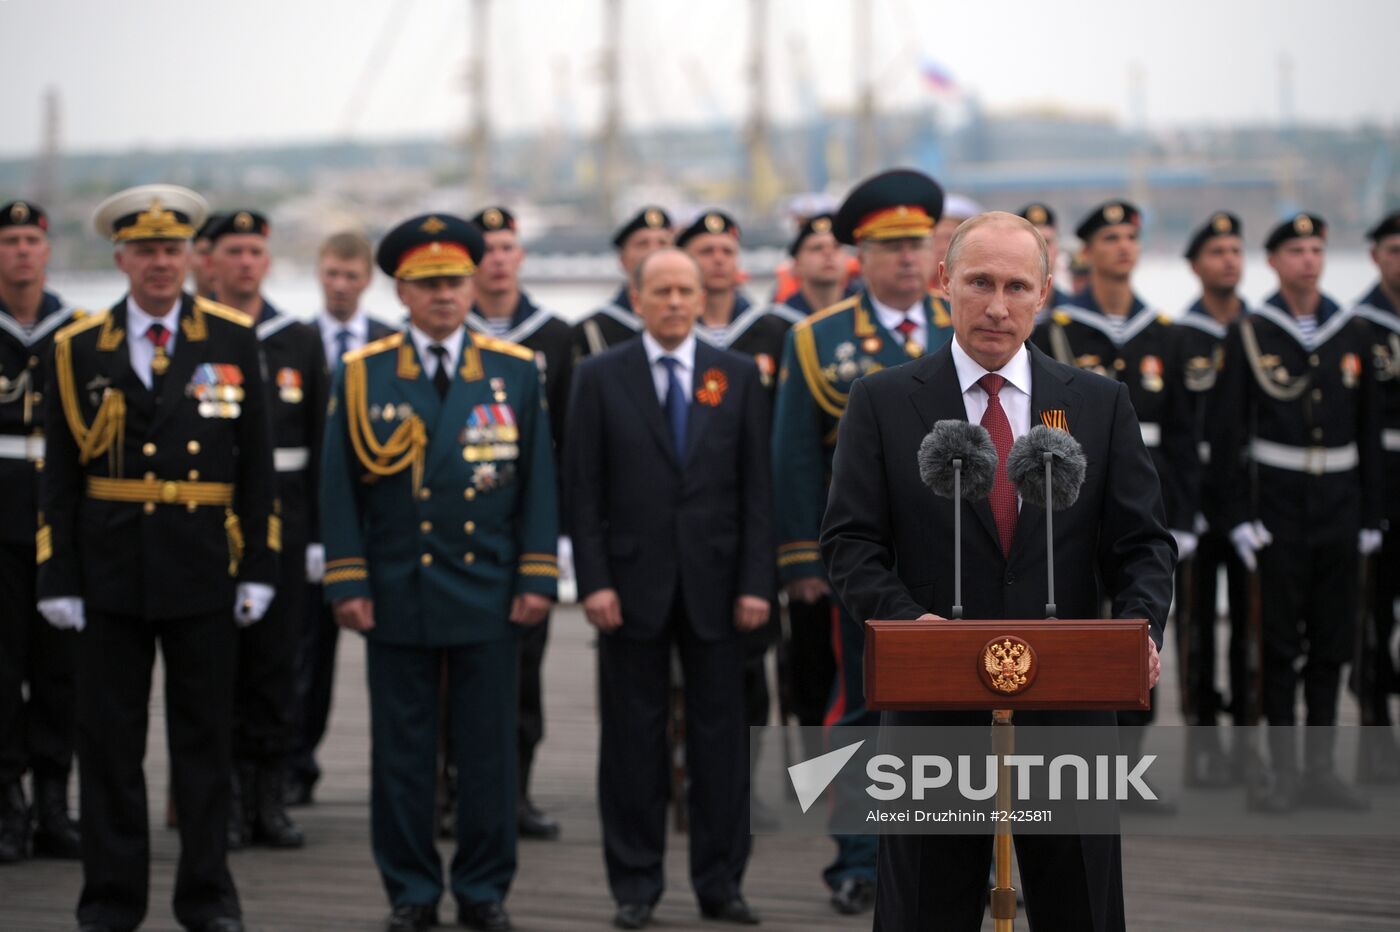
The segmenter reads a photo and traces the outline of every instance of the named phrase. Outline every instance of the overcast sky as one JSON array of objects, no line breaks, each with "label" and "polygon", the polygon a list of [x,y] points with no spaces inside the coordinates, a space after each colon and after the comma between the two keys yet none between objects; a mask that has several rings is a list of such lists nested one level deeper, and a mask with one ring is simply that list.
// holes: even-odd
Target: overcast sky
[{"label": "overcast sky", "polygon": [[[1053,0],[1044,3],[1010,0],[770,0],[768,86],[776,119],[851,107],[854,83],[853,10],[871,16],[872,68],[883,106],[937,101],[956,120],[958,100],[934,95],[919,76],[920,61],[934,59],[990,110],[1046,105],[1109,114],[1131,123],[1138,117],[1128,74],[1140,66],[1147,121],[1154,126],[1272,121],[1281,118],[1280,59],[1292,61],[1294,110],[1300,121],[1400,124],[1400,91],[1394,75],[1400,4],[1394,0]],[[28,155],[40,145],[42,92],[52,85],[61,97],[63,142],[68,151],[197,145],[257,145],[345,138],[366,140],[461,133],[471,113],[466,83],[472,38],[470,0],[0,0],[0,84],[5,122],[0,155]],[[623,0],[624,117],[631,126],[739,118],[748,106],[749,0]],[[492,121],[500,131],[546,127],[590,133],[598,123],[603,0],[490,0],[489,96]]]}]

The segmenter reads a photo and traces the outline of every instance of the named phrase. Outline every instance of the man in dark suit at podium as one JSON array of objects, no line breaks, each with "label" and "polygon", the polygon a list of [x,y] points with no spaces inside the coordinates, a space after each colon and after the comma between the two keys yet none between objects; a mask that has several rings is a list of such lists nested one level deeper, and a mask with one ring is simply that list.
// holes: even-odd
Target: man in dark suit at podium
[{"label": "man in dark suit at podium", "polygon": [[[1151,627],[1149,667],[1153,684],[1161,668],[1157,655],[1172,594],[1174,542],[1164,523],[1159,485],[1124,385],[1060,364],[1025,342],[1050,285],[1046,244],[1031,223],[999,211],[968,220],[955,234],[939,276],[951,301],[955,340],[935,354],[857,380],[838,437],[830,498],[821,535],[821,550],[838,597],[857,619],[943,619],[953,603],[952,501],[936,497],[921,483],[916,453],[925,435],[941,419],[966,419],[986,426],[998,453],[998,470],[990,497],[964,507],[964,618],[1043,618],[1047,591],[1044,512],[1037,507],[1023,510],[1005,471],[1012,441],[1040,422],[1066,429],[1082,444],[1088,466],[1078,501],[1055,519],[1057,601],[1061,617],[1097,618],[1103,599],[1111,600],[1115,618],[1147,618]],[[993,838],[989,836],[888,835],[880,838],[875,930],[930,929],[975,930],[981,927]],[[1118,836],[1017,835],[1015,841],[1032,929],[1121,930],[1125,926]],[[985,724],[988,713],[905,713],[884,713],[881,725]],[[1114,725],[1113,712],[1017,712],[1017,723]]]},{"label": "man in dark suit at podium", "polygon": [[575,551],[578,591],[589,621],[598,629],[600,715],[599,794],[606,866],[619,929],[644,928],[663,889],[667,793],[666,740],[671,644],[677,643],[683,670],[690,813],[690,877],[704,917],[739,924],[757,924],[758,918],[740,895],[741,880],[748,858],[748,743],[743,696],[744,634],[766,623],[776,589],[771,519],[768,400],[753,360],[698,342],[693,329],[704,305],[699,267],[688,255],[668,247],[645,257],[633,272],[632,299],[644,324],[643,335],[580,363],[575,372],[565,449],[565,500]]}]

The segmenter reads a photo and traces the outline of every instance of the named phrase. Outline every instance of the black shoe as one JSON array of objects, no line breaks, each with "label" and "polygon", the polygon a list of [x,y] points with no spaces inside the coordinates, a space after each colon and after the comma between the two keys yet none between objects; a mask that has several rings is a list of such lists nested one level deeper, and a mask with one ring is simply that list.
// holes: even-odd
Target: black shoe
[{"label": "black shoe", "polygon": [[432,904],[422,905],[410,905],[397,906],[393,909],[386,928],[388,932],[421,932],[438,924],[437,906]]},{"label": "black shoe", "polygon": [[16,781],[0,787],[0,863],[13,863],[21,861],[29,856],[29,814],[20,782]]},{"label": "black shoe", "polygon": [[218,917],[190,927],[190,932],[244,932],[245,927],[241,919],[232,917]]},{"label": "black shoe", "polygon": [[1264,771],[1262,782],[1250,788],[1247,800],[1249,810],[1267,814],[1281,815],[1291,813],[1297,809],[1299,800],[1299,791],[1297,775],[1292,771]]},{"label": "black shoe", "polygon": [[301,774],[290,774],[287,779],[284,787],[283,796],[284,804],[289,807],[307,806],[314,803],[313,793],[317,780],[316,776]]},{"label": "black shoe", "polygon": [[508,914],[501,903],[496,900],[476,903],[463,903],[459,905],[458,924],[468,928],[490,932],[506,932],[513,928]]},{"label": "black shoe", "polygon": [[280,768],[272,765],[259,765],[256,777],[256,806],[251,832],[251,843],[261,846],[282,849],[293,849],[302,847],[305,842],[303,834],[286,813],[283,801],[284,778]]},{"label": "black shoe", "polygon": [[860,877],[847,877],[842,880],[832,893],[830,901],[834,910],[844,915],[855,915],[868,911],[873,907],[875,899],[875,885],[871,879]]},{"label": "black shoe", "polygon": [[653,910],[653,905],[644,903],[623,903],[618,906],[613,923],[615,928],[630,930],[639,930],[645,928],[650,922]]},{"label": "black shoe", "polygon": [[1370,801],[1345,784],[1332,770],[1306,772],[1298,796],[1298,805],[1312,808],[1345,811],[1368,811],[1371,807]]},{"label": "black shoe", "polygon": [[[1393,733],[1383,732],[1377,726],[1364,731],[1358,755],[1358,782],[1369,784],[1387,784],[1400,782],[1400,746],[1396,742]],[[1389,730],[1388,722],[1384,727]]]},{"label": "black shoe", "polygon": [[524,799],[518,807],[518,835],[523,838],[539,840],[555,840],[560,836],[561,828],[557,821],[551,819],[533,805],[528,799]]},{"label": "black shoe", "polygon": [[81,839],[78,827],[68,812],[67,805],[66,780],[50,778],[35,778],[35,804],[33,808],[34,825],[32,837],[34,857],[75,860],[81,857]]},{"label": "black shoe", "polygon": [[745,901],[741,896],[737,895],[726,901],[700,904],[700,910],[702,917],[706,919],[744,925],[755,925],[760,924],[761,920],[759,916]]}]

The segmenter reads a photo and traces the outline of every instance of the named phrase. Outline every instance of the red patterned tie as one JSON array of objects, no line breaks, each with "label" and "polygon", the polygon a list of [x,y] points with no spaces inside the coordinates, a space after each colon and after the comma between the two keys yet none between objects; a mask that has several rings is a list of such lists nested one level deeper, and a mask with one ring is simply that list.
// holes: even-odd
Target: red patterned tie
[{"label": "red patterned tie", "polygon": [[1011,426],[999,398],[999,392],[1007,380],[1003,376],[989,373],[981,377],[978,383],[988,395],[988,405],[980,424],[989,432],[998,456],[998,466],[989,502],[997,528],[1004,557],[1008,558],[1014,537],[1018,515],[1017,493],[1007,474],[1006,462],[1013,443]]},{"label": "red patterned tie", "polygon": [[900,333],[905,343],[907,344],[916,330],[918,325],[915,321],[905,318],[894,328]]}]

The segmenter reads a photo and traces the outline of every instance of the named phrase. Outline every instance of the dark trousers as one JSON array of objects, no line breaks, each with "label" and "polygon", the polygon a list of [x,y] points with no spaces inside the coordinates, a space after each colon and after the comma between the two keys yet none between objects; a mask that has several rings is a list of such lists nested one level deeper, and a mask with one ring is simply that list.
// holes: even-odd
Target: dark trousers
[{"label": "dark trousers", "polygon": [[231,706],[237,639],[231,611],[156,621],[89,610],[78,644],[76,720],[80,775],[84,883],[77,910],[79,923],[99,923],[118,929],[134,929],[147,913],[150,846],[144,771],[150,687],[157,640],[164,660],[167,730],[173,799],[179,814],[180,851],[173,900],[175,917],[187,927],[221,916],[240,916],[238,897],[226,862],[226,830],[230,804]]},{"label": "dark trousers", "polygon": [[[992,835],[971,836],[911,835],[882,835],[879,845],[879,872],[873,928],[876,932],[973,932],[982,928],[987,904],[988,877],[993,855]],[[1126,928],[1122,883],[1120,838],[1114,835],[1014,835],[1014,841],[1030,929],[1038,931],[1115,932]]]},{"label": "dark trousers", "polygon": [[1359,583],[1355,531],[1322,541],[1276,535],[1273,544],[1260,552],[1263,642],[1263,707],[1269,725],[1295,725],[1298,676],[1294,664],[1306,655],[1302,678],[1308,726],[1336,724],[1341,666],[1352,658]]},{"label": "dark trousers", "polygon": [[1374,687],[1370,697],[1362,697],[1361,701],[1369,705],[1370,720],[1376,725],[1390,724],[1389,697],[1400,691],[1400,682],[1391,648],[1391,640],[1395,625],[1395,602],[1400,596],[1400,528],[1393,523],[1390,530],[1386,532],[1380,552],[1374,557],[1371,572],[1371,592],[1366,595],[1371,601],[1370,623],[1374,626],[1374,642],[1376,647],[1372,656]]},{"label": "dark trousers", "polygon": [[768,650],[772,643],[777,621],[771,620],[760,628],[740,635],[743,642],[743,685],[746,723],[750,726],[757,727],[768,724],[771,701],[771,697],[767,679],[766,660]]},{"label": "dark trousers", "polygon": [[239,645],[234,708],[234,759],[240,761],[259,762],[266,765],[281,765],[291,752],[294,742],[293,724],[295,696],[296,659],[305,585],[305,540],[303,535],[286,536],[285,530],[275,597],[262,620],[238,630]]},{"label": "dark trousers", "polygon": [[392,906],[436,904],[443,893],[442,865],[434,841],[437,769],[441,708],[440,693],[445,669],[450,740],[457,776],[458,798],[456,834],[457,849],[450,866],[450,887],[459,903],[504,901],[516,869],[516,783],[519,644],[515,637],[500,640],[447,647],[416,647],[368,641],[366,656],[371,715],[371,839],[374,856]]},{"label": "dark trousers", "polygon": [[[26,770],[32,770],[35,776],[66,781],[72,763],[74,736],[74,671],[77,634],[52,628],[37,612],[35,597],[35,549],[32,544],[0,543],[0,786],[18,781]],[[28,684],[27,700],[23,691]]]},{"label": "dark trousers", "polygon": [[518,749],[518,784],[520,801],[528,800],[530,778],[536,751],[543,737],[544,725],[542,666],[547,643],[550,619],[547,615],[539,625],[523,629],[520,639],[519,666],[519,702],[517,727]]},{"label": "dark trousers", "polygon": [[1178,624],[1184,609],[1193,628],[1189,636],[1192,651],[1188,671],[1188,687],[1195,705],[1194,720],[1188,724],[1217,725],[1219,713],[1226,711],[1216,680],[1217,657],[1217,608],[1220,569],[1224,568],[1226,575],[1229,629],[1228,662],[1230,700],[1228,710],[1237,722],[1247,713],[1241,706],[1247,696],[1248,574],[1226,535],[1211,531],[1201,536],[1198,549],[1193,559],[1194,592],[1187,593],[1186,574],[1179,570],[1177,576]]},{"label": "dark trousers", "polygon": [[313,783],[320,778],[321,770],[315,758],[315,751],[325,736],[331,712],[336,654],[339,632],[331,607],[324,602],[322,586],[309,584],[304,588],[300,640],[297,648],[295,696],[293,715],[293,747],[290,765],[292,775]]},{"label": "dark trousers", "polygon": [[831,697],[836,668],[832,638],[832,606],[830,600],[824,598],[812,604],[793,600],[788,602],[788,634],[780,652],[780,678],[790,690],[790,709],[800,726],[822,726]]},{"label": "dark trousers", "polygon": [[663,859],[670,780],[666,731],[670,690],[672,644],[678,648],[682,668],[686,726],[685,753],[689,771],[689,867],[693,890],[702,903],[722,903],[738,895],[750,848],[748,817],[748,741],[743,698],[744,640],[737,635],[717,641],[702,641],[695,635],[678,600],[663,635],[645,641],[608,633],[599,637],[599,682],[601,723],[598,788],[609,888],[618,903],[656,903],[664,889]]},{"label": "dark trousers", "polygon": [[[837,670],[825,721],[826,725],[861,727],[878,726],[880,715],[866,708],[863,684],[864,633],[862,626],[832,599],[830,627],[832,648]],[[835,835],[837,859],[824,870],[823,879],[834,891],[847,877],[874,881],[876,876],[877,835]],[[839,774],[835,782],[835,791],[845,807],[851,805],[850,800],[864,798],[864,777],[849,767]]]}]

